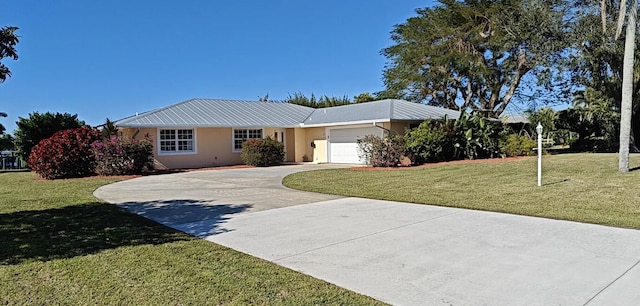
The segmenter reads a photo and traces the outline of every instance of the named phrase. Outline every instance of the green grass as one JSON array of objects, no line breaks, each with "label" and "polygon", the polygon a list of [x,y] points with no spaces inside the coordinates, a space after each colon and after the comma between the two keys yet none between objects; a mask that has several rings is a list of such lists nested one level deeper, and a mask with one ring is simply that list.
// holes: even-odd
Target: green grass
[{"label": "green grass", "polygon": [[[543,157],[543,187],[537,187],[537,158],[493,162],[433,165],[429,167],[398,170],[365,171],[345,169],[322,170],[297,173],[285,177],[283,184],[290,188],[330,194],[483,210],[607,225],[640,229],[640,169],[626,174],[618,173],[617,154],[563,154]],[[631,167],[640,167],[640,155],[631,155]]]},{"label": "green grass", "polygon": [[173,230],[136,215],[119,210],[116,206],[98,202],[91,194],[99,186],[115,181],[115,179],[97,178],[53,181],[38,180],[32,173],[0,173],[0,304],[38,305],[57,304],[183,305],[228,304],[242,305],[247,304],[271,305],[276,304],[312,305],[317,304],[381,304],[373,299],[265,261]]}]

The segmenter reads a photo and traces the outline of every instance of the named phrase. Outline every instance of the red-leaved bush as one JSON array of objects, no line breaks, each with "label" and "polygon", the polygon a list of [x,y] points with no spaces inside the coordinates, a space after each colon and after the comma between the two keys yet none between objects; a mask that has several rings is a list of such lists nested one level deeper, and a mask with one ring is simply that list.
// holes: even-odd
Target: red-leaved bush
[{"label": "red-leaved bush", "polygon": [[153,146],[150,140],[146,137],[141,140],[112,136],[110,138],[96,141],[92,145],[94,154],[96,159],[95,168],[95,172],[100,175],[124,175],[139,174],[145,171],[153,170]]},{"label": "red-leaved bush", "polygon": [[42,140],[33,148],[29,157],[28,163],[32,170],[39,174],[42,178],[49,179],[81,177],[92,175],[94,171],[95,158],[93,153],[91,144],[100,138],[100,132],[91,128],[86,126],[81,128],[64,130],[57,132],[49,138]]}]

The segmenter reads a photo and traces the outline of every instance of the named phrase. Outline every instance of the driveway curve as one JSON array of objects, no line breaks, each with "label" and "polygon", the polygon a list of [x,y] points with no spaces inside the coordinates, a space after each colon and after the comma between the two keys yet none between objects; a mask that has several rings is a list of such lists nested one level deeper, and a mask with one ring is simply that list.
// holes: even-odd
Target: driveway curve
[{"label": "driveway curve", "polygon": [[312,203],[342,198],[341,196],[320,194],[289,189],[281,185],[282,178],[292,173],[317,169],[338,168],[348,167],[348,165],[288,165],[276,167],[209,170],[147,176],[118,182],[100,187],[93,193],[96,197],[163,224],[199,237],[203,237],[221,232],[220,225],[234,215]]},{"label": "driveway curve", "polygon": [[640,231],[627,229],[498,213],[357,198],[349,198],[291,190],[281,186],[281,179],[288,174],[300,171],[341,166],[331,165],[298,165],[277,167],[203,171],[143,177],[103,186],[95,191],[95,196],[163,224],[205,239],[310,275],[395,305],[637,305],[640,300]]}]

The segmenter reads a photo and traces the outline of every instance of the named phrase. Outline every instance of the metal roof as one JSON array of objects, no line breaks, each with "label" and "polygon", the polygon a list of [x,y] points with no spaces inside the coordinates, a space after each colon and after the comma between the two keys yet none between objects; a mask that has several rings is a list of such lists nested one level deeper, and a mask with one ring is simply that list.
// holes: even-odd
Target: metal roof
[{"label": "metal roof", "polygon": [[456,120],[460,115],[458,111],[400,100],[391,99],[341,106],[317,109],[286,103],[247,101],[215,99],[192,99],[186,101],[119,120],[114,123],[120,127],[290,127],[350,124],[361,122],[410,121],[421,121],[427,119],[439,119],[446,115]]},{"label": "metal roof", "polygon": [[117,121],[116,125],[122,127],[290,127],[299,126],[315,109],[287,103],[279,103],[215,99],[192,99],[186,101]]},{"label": "metal roof", "polygon": [[404,100],[388,99],[377,101],[340,106],[322,109],[316,109],[304,122],[304,126],[309,126],[333,124],[347,124],[351,122],[396,121],[420,121],[428,119],[438,119],[442,118],[446,115],[453,119],[457,119],[461,115],[459,111],[441,108],[418,103],[409,102]]},{"label": "metal roof", "polygon": [[527,115],[523,114],[502,114],[499,119],[505,123],[529,123],[529,120]]},{"label": "metal roof", "polygon": [[386,101],[390,101],[392,109],[391,120],[415,120],[436,119],[440,119],[446,116],[450,119],[458,119],[460,116],[460,111],[432,106],[419,103],[415,103],[402,100],[383,100]]}]

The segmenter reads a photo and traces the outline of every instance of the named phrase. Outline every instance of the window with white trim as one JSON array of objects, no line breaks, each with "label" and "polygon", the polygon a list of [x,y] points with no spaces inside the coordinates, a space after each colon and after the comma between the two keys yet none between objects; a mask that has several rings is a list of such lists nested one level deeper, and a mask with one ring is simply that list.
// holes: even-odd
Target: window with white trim
[{"label": "window with white trim", "polygon": [[163,154],[178,153],[191,153],[195,152],[194,133],[194,129],[161,129],[159,132],[159,153]]},{"label": "window with white trim", "polygon": [[258,139],[263,138],[263,129],[233,129],[233,152],[237,152],[241,151],[242,147],[242,143],[249,139]]}]

